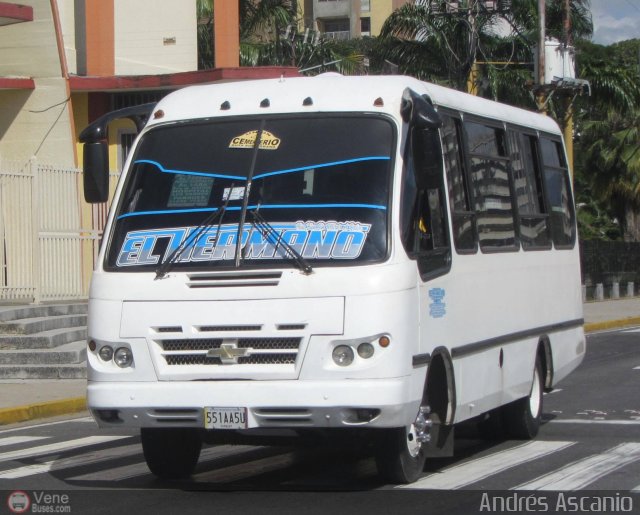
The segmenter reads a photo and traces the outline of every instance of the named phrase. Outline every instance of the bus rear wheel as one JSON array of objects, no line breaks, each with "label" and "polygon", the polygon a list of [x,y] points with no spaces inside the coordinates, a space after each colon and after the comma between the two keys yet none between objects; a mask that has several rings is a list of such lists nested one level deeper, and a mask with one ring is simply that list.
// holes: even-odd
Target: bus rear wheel
[{"label": "bus rear wheel", "polygon": [[420,476],[423,470],[426,459],[425,447],[430,438],[428,433],[432,422],[428,419],[429,407],[421,407],[415,421],[410,426],[385,430],[384,434],[378,443],[378,447],[376,451],[376,462],[379,475],[389,483],[398,484],[409,484],[415,482]]},{"label": "bus rear wheel", "polygon": [[202,445],[200,435],[196,430],[185,428],[141,428],[141,439],[144,457],[151,472],[161,479],[179,479],[189,477],[194,471],[198,461]]},{"label": "bus rear wheel", "polygon": [[537,358],[534,370],[533,379],[531,389],[528,397],[523,398],[508,405],[503,408],[503,418],[507,435],[512,438],[527,440],[532,439],[538,434],[542,414],[543,396],[543,370],[540,358]]}]

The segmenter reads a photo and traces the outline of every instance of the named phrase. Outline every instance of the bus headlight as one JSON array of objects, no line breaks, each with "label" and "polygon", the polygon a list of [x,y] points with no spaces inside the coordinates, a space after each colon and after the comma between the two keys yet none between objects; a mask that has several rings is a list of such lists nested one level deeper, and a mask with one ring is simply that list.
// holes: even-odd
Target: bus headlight
[{"label": "bus headlight", "polygon": [[367,342],[363,343],[361,343],[357,348],[358,355],[362,358],[367,359],[372,357],[374,353],[374,347],[371,343]]},{"label": "bus headlight", "polygon": [[114,352],[112,347],[108,345],[103,345],[100,349],[98,353],[101,359],[106,362],[110,361],[112,359]]},{"label": "bus headlight", "polygon": [[121,368],[125,368],[131,366],[133,361],[133,357],[131,349],[124,347],[120,347],[115,351],[113,359],[116,365]]},{"label": "bus headlight", "polygon": [[354,354],[353,350],[350,346],[346,345],[339,345],[333,349],[332,356],[334,363],[339,366],[344,367],[348,366],[353,363],[354,358]]}]

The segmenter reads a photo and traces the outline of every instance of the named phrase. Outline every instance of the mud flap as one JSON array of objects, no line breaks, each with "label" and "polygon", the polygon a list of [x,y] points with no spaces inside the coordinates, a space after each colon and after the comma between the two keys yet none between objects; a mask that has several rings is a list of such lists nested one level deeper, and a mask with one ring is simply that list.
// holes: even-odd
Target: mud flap
[{"label": "mud flap", "polygon": [[424,444],[424,451],[428,459],[430,458],[452,457],[454,453],[454,426],[442,424],[434,421],[430,431],[431,440],[428,443]]}]

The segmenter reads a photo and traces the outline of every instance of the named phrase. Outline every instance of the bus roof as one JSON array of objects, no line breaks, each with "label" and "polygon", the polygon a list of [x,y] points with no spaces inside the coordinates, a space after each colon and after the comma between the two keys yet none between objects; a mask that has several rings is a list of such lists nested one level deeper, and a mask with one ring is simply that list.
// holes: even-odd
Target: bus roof
[{"label": "bus roof", "polygon": [[427,94],[435,105],[445,107],[488,118],[508,122],[538,130],[559,134],[559,129],[556,123],[549,117],[468,94],[405,76],[344,76],[333,72],[312,77],[303,77],[244,81],[186,87],[167,96],[155,108],[164,112],[164,117],[150,120],[150,125],[161,122],[218,117],[270,114],[317,112],[382,112],[398,118],[400,114],[400,106],[403,90],[410,88],[421,94]]}]

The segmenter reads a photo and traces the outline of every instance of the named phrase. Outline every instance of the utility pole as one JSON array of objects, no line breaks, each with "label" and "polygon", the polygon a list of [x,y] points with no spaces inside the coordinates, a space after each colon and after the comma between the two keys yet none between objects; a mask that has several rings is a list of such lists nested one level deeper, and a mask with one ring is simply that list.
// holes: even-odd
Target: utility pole
[{"label": "utility pole", "polygon": [[545,0],[538,0],[539,25],[538,58],[538,75],[536,78],[539,90],[538,89],[537,99],[538,109],[543,112],[546,112],[545,106],[546,96],[544,92],[545,80],[545,62],[546,40],[546,15]]},{"label": "utility pole", "polygon": [[[573,177],[573,163],[574,159],[573,144],[573,99],[571,94],[567,94],[564,99],[565,108],[563,128],[564,137],[567,154],[569,172]],[[565,60],[569,58],[569,49],[571,45],[571,7],[570,0],[564,0],[564,21],[563,25],[564,37]],[[566,70],[566,61],[564,67]]]}]

